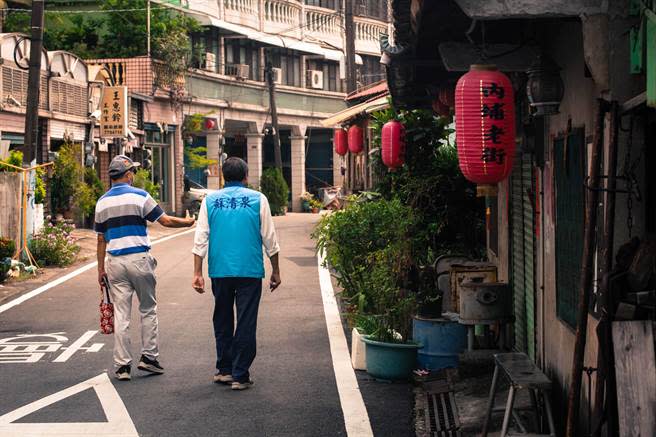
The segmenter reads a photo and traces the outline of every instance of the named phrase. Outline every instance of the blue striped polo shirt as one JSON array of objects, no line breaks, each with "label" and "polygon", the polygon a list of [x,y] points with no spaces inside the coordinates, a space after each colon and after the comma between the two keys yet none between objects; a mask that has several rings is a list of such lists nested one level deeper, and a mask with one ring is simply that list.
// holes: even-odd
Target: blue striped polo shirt
[{"label": "blue striped polo shirt", "polygon": [[157,203],[146,191],[131,186],[125,183],[117,183],[99,199],[96,205],[94,229],[97,233],[102,234],[107,243],[107,253],[116,256],[149,251],[151,246],[147,231],[147,221],[155,222],[165,213]]}]

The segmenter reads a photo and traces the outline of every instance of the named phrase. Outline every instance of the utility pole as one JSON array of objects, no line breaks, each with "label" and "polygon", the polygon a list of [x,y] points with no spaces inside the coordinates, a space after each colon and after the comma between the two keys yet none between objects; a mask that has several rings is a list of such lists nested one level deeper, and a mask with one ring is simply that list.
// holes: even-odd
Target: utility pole
[{"label": "utility pole", "polygon": [[282,172],[282,163],[280,139],[278,125],[278,121],[275,97],[275,84],[273,74],[273,69],[271,61],[267,61],[266,64],[265,74],[268,86],[273,134],[274,144],[274,154],[276,167]]},{"label": "utility pole", "polygon": [[356,75],[355,52],[355,31],[353,13],[354,0],[344,0],[344,13],[345,41],[346,70],[347,86],[347,94],[355,91],[357,87]]},{"label": "utility pole", "polygon": [[151,55],[151,7],[150,0],[147,0],[147,16],[146,20],[147,28],[147,56],[150,57]]},{"label": "utility pole", "polygon": [[38,122],[39,102],[41,71],[41,61],[43,42],[44,12],[44,0],[33,0],[32,4],[31,25],[31,42],[29,64],[28,87],[25,127],[25,155],[28,163],[32,163],[35,160],[39,159],[37,150],[38,146]]}]

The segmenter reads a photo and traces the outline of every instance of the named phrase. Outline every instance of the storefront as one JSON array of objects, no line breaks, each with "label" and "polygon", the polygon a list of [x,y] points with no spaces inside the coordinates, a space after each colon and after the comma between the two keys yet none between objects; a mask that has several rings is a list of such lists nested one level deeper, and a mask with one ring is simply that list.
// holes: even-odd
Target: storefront
[{"label": "storefront", "polygon": [[161,126],[157,124],[149,123],[144,123],[145,135],[145,141],[144,146],[146,150],[150,152],[152,165],[151,172],[151,178],[153,182],[158,185],[160,190],[159,199],[160,204],[165,211],[171,211],[173,208],[173,198],[175,178],[174,166],[173,164],[175,160],[173,151],[175,142],[176,126]]}]

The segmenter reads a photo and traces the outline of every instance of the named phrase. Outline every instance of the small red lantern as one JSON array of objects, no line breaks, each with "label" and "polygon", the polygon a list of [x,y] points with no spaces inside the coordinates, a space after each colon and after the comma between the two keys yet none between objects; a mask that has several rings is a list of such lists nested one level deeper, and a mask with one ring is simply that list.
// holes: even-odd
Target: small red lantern
[{"label": "small red lantern", "polygon": [[391,169],[396,169],[402,166],[404,162],[405,150],[405,129],[402,123],[393,119],[383,125],[381,135],[381,152],[383,163]]},{"label": "small red lantern", "polygon": [[205,130],[214,130],[217,128],[218,124],[216,120],[217,119],[210,118],[206,118],[204,122],[204,126]]},{"label": "small red lantern", "polygon": [[512,169],[515,152],[515,116],[513,86],[509,78],[497,70],[495,66],[485,65],[472,65],[469,72],[460,78],[456,87],[456,103],[455,107],[456,123],[456,138],[460,169],[467,179],[477,184],[495,184],[507,178]]},{"label": "small red lantern", "polygon": [[438,96],[439,101],[444,105],[450,108],[454,107],[455,103],[455,90],[450,87],[444,87],[440,88]]},{"label": "small red lantern", "polygon": [[343,156],[347,154],[348,150],[347,132],[343,129],[334,129],[334,135],[333,139],[335,151],[338,155]]},{"label": "small red lantern", "polygon": [[352,125],[348,131],[348,146],[350,153],[357,154],[363,151],[364,137],[363,133],[363,129],[357,125]]}]

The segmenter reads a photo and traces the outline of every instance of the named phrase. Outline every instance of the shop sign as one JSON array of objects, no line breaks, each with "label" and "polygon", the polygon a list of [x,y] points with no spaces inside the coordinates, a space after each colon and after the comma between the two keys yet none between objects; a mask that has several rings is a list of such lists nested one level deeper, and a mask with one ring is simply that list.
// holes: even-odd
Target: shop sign
[{"label": "shop sign", "polygon": [[101,103],[100,134],[100,138],[119,138],[127,136],[128,124],[128,102],[127,87],[123,86],[118,86],[114,87],[104,87]]}]

